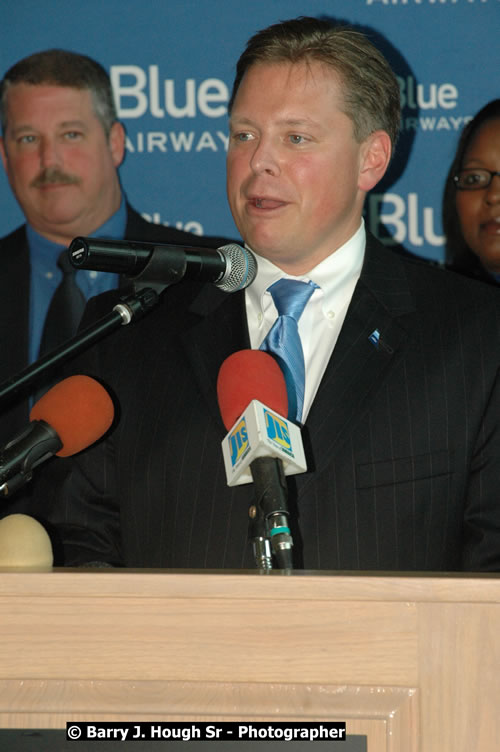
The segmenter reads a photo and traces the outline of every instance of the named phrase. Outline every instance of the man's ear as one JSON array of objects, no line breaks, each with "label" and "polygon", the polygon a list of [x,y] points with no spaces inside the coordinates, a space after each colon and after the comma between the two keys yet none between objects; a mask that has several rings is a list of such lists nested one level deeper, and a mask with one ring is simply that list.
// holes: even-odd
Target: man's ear
[{"label": "man's ear", "polygon": [[4,139],[0,136],[0,154],[4,168],[7,172],[7,157],[5,149]]},{"label": "man's ear", "polygon": [[125,130],[121,122],[116,121],[112,124],[109,136],[109,145],[115,167],[119,167],[123,161],[125,152]]},{"label": "man's ear", "polygon": [[361,146],[361,160],[358,184],[358,188],[366,192],[372,189],[383,177],[388,167],[392,152],[392,147],[391,140],[387,132],[382,130],[378,130],[369,135]]}]

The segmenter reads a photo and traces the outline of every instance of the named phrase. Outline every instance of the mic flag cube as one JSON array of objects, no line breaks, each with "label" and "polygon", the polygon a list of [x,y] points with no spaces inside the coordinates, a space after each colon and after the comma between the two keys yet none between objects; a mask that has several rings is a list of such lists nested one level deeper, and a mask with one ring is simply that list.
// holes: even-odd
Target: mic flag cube
[{"label": "mic flag cube", "polygon": [[304,473],[307,468],[299,427],[257,400],[252,400],[241,416],[232,427],[222,442],[222,448],[228,486],[234,486],[253,482],[250,465],[258,457],[272,457],[282,461],[285,475]]}]

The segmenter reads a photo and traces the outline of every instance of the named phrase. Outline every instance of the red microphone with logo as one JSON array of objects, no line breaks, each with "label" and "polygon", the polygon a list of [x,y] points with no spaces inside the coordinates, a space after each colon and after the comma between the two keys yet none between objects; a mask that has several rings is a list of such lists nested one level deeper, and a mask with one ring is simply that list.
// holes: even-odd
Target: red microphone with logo
[{"label": "red microphone with logo", "polygon": [[307,470],[299,427],[284,417],[288,410],[286,383],[280,367],[270,354],[258,350],[242,350],[231,355],[224,362],[219,371],[217,387],[219,406],[225,427],[229,431],[222,444],[228,486],[250,483],[255,485],[256,505],[250,509],[251,533],[257,565],[264,569],[272,568],[271,551],[281,569],[292,569],[292,538],[288,523],[288,496],[285,475],[303,473]]}]

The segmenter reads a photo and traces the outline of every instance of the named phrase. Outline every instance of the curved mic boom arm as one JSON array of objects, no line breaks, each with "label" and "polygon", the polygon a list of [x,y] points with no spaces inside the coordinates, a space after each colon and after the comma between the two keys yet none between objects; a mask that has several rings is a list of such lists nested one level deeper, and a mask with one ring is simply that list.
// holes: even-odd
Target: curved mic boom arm
[{"label": "curved mic boom arm", "polygon": [[61,346],[44,356],[22,371],[0,385],[0,406],[10,398],[29,389],[44,375],[89,347],[97,341],[121,326],[129,324],[147,314],[160,301],[157,292],[150,288],[143,288],[134,294],[123,298],[120,303],[116,304],[111,312],[80,332]]}]

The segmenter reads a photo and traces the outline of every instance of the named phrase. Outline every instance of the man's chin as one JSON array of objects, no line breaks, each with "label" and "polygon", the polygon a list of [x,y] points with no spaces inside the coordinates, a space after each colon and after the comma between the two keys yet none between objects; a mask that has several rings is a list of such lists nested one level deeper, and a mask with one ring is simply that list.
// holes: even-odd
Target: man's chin
[{"label": "man's chin", "polygon": [[85,235],[90,233],[82,231],[82,222],[81,213],[75,213],[74,206],[72,211],[64,211],[60,210],[56,211],[44,211],[33,218],[27,217],[28,223],[40,234],[46,237],[51,238],[55,236],[70,240],[79,235]]},{"label": "man's chin", "polygon": [[288,247],[284,247],[283,244],[272,244],[258,245],[256,248],[249,243],[248,242],[249,247],[253,250],[258,257],[264,258],[272,263],[276,266],[293,274],[293,269],[298,259],[293,255],[293,251]]},{"label": "man's chin", "polygon": [[265,258],[271,259],[275,256],[283,253],[283,239],[281,235],[278,238],[274,232],[273,234],[253,231],[243,235],[246,244],[257,254]]},{"label": "man's chin", "polygon": [[75,215],[75,213],[62,212],[46,213],[43,218],[43,223],[48,227],[52,227],[55,229],[65,230],[63,229],[78,225],[79,215]]},{"label": "man's chin", "polygon": [[266,244],[255,242],[246,241],[246,245],[248,245],[256,255],[269,260],[276,264],[276,259],[280,258],[283,254],[283,250],[280,248],[278,248],[274,245]]}]

